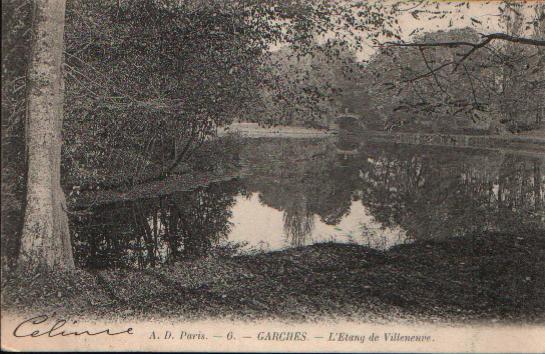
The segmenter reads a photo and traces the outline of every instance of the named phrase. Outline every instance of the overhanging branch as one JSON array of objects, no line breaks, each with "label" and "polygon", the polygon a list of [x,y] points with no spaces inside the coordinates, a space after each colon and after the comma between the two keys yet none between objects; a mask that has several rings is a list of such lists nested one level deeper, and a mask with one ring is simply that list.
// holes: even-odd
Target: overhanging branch
[{"label": "overhanging branch", "polygon": [[409,47],[452,47],[467,46],[479,49],[494,40],[500,40],[527,45],[540,46],[545,46],[545,40],[523,37],[514,36],[503,33],[493,33],[491,34],[481,34],[483,41],[476,43],[464,41],[431,42],[419,43],[386,42],[383,44],[388,46]]},{"label": "overhanging branch", "polygon": [[468,58],[478,50],[485,47],[494,40],[499,40],[526,45],[545,47],[545,40],[523,37],[514,36],[503,33],[493,33],[491,34],[481,34],[482,38],[480,42],[476,43],[465,41],[427,42],[419,43],[385,42],[382,46],[407,47],[415,47],[421,50],[430,47],[446,47],[450,48],[459,47],[471,47],[467,52],[463,54],[459,60],[451,61],[436,68],[432,68],[428,65],[428,72],[420,76],[404,81],[413,81],[432,75],[444,67],[452,65],[453,69],[452,72],[455,72],[460,65]]}]

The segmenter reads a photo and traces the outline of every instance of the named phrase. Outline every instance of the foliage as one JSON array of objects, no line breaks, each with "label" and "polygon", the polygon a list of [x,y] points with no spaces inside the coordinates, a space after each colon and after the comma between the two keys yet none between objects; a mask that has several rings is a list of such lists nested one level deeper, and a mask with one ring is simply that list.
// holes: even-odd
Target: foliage
[{"label": "foliage", "polygon": [[2,198],[2,235],[1,239],[2,259],[2,267],[6,266],[7,255],[17,254],[20,229],[19,228],[22,218],[23,199],[25,187],[25,171],[26,167],[24,121],[25,123],[26,73],[26,63],[29,50],[30,2],[26,0],[2,1],[2,88],[1,117],[2,185],[1,190]]},{"label": "foliage", "polygon": [[[462,68],[453,73],[443,72],[427,75],[430,69],[438,67],[461,55],[465,49],[442,47],[421,49],[413,47],[389,47],[381,50],[373,57],[367,68],[369,78],[373,83],[370,90],[370,96],[380,112],[386,129],[413,126],[440,125],[452,129],[460,125],[469,125],[473,119],[476,123],[485,105],[490,103],[482,88],[474,82],[484,79],[482,69],[484,62],[483,57],[476,55]],[[443,42],[461,40],[475,41],[479,36],[473,29],[468,29],[429,33],[416,38],[415,42]],[[476,74],[480,79],[475,79]]]},{"label": "foliage", "polygon": [[[248,38],[235,37],[232,29],[240,26],[242,19],[227,8],[198,7],[188,2],[181,3],[182,9],[173,4],[143,1],[118,7],[104,2],[87,2],[76,4],[68,11],[69,25],[67,40],[67,101],[74,102],[66,120],[67,156],[73,165],[84,164],[87,169],[99,168],[107,164],[128,164],[125,174],[136,176],[147,165],[155,164],[154,168],[161,170],[173,160],[177,163],[204,142],[205,138],[213,134],[217,125],[228,122],[239,102],[249,95],[247,82],[251,74],[255,48],[248,43]],[[126,159],[126,153],[134,155],[132,159]]]},{"label": "foliage", "polygon": [[[361,45],[360,41],[348,41],[354,36],[347,30],[353,28],[376,30],[377,26],[389,24],[389,16],[379,4],[286,1],[275,4],[255,0],[237,1],[208,0],[190,1],[147,0],[136,2],[74,1],[67,11],[66,61],[68,110],[65,122],[66,160],[69,170],[97,171],[106,166],[113,166],[135,176],[150,166],[159,166],[163,173],[170,172],[215,133],[215,127],[227,124],[255,104],[257,88],[267,88],[272,97],[280,97],[281,84],[265,73],[267,68],[259,64],[267,57],[271,44],[290,45],[292,54],[299,56],[316,50],[314,37],[329,33],[341,38],[344,47]],[[326,46],[319,46],[322,56],[331,57],[340,52]],[[316,90],[312,81],[305,90]]]},{"label": "foliage", "polygon": [[331,39],[323,43],[315,43],[313,50],[304,55],[299,55],[288,47],[284,47],[272,53],[264,63],[264,70],[268,75],[268,85],[261,87],[259,103],[255,109],[247,112],[243,119],[269,125],[298,125],[320,127],[327,127],[332,118],[342,112],[355,101],[360,101],[361,97],[348,103],[345,98],[353,91],[352,85],[359,80],[358,74],[360,65],[353,50],[342,45],[340,41]]},{"label": "foliage", "polygon": [[[456,131],[461,128],[491,128],[490,133],[497,133],[500,126],[513,131],[527,130],[538,128],[542,125],[545,80],[543,44],[527,45],[517,42],[530,32],[530,38],[543,39],[543,12],[545,8],[542,4],[528,5],[515,5],[506,3],[499,7],[501,20],[506,32],[499,34],[481,35],[474,28],[455,29],[445,32],[432,32],[419,35],[410,44],[394,43],[383,47],[371,60],[368,69],[374,84],[370,94],[375,104],[379,107],[384,124],[387,129],[423,129]],[[494,41],[493,38],[505,40]]]}]

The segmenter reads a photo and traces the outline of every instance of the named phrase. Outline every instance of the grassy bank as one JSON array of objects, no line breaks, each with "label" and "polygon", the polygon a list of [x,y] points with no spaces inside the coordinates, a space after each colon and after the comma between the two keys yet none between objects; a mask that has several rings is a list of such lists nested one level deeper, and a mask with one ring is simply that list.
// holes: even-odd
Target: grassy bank
[{"label": "grassy bank", "polygon": [[205,259],[180,262],[160,269],[138,270],[107,270],[90,272],[81,270],[71,274],[25,275],[2,280],[2,307],[35,313],[52,313],[79,316],[84,313],[92,317],[183,318],[221,317],[247,319],[281,318],[299,320],[311,320],[326,317],[340,317],[363,321],[456,321],[545,322],[545,238],[542,231],[529,231],[514,235],[496,233],[439,241],[421,242],[395,247],[383,253],[356,245],[327,243],[270,253],[232,257],[219,253]]}]

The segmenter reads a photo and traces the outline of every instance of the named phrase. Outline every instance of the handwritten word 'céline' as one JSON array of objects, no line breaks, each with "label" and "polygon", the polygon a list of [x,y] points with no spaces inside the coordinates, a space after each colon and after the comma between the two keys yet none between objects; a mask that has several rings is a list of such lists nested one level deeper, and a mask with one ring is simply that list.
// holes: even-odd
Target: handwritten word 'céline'
[{"label": "handwritten word 'c\u00e9line'", "polygon": [[[108,328],[100,330],[72,330],[65,328],[68,322],[67,320],[59,319],[54,322],[50,325],[45,323],[49,320],[49,316],[45,315],[40,315],[26,320],[22,322],[14,329],[13,334],[16,337],[38,337],[45,336],[49,337],[64,336],[77,336],[86,335],[90,336],[105,335],[113,336],[118,335],[125,334],[134,335],[133,328],[130,327],[124,330],[116,332]],[[76,324],[78,321],[72,321],[72,324]]]}]

